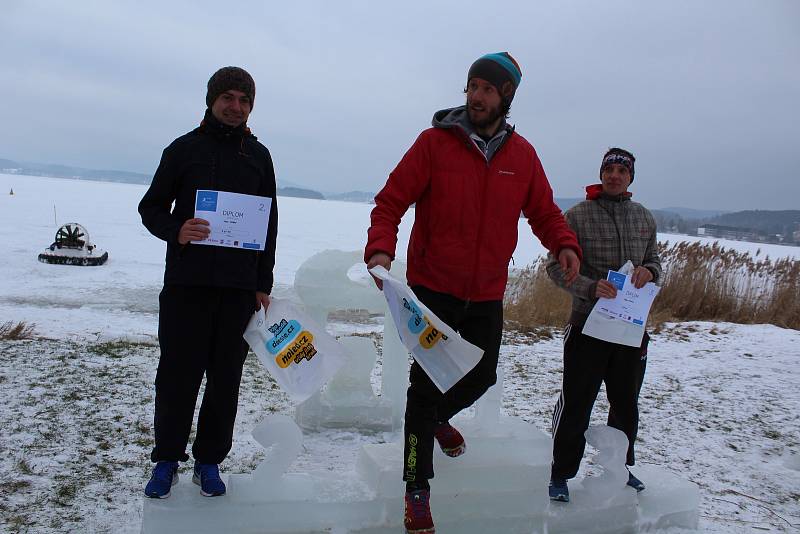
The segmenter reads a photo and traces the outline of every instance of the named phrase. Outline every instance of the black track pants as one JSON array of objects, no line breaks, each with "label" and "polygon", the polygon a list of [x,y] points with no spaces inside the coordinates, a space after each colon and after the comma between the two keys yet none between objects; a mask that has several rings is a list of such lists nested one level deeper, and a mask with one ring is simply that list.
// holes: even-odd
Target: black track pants
[{"label": "black track pants", "polygon": [[581,322],[569,324],[564,343],[564,369],[561,395],[556,404],[553,416],[553,460],[551,474],[553,478],[569,479],[576,475],[585,449],[584,431],[588,428],[592,409],[601,385],[604,381],[610,406],[609,425],[623,431],[628,438],[627,465],[635,465],[634,445],[638,429],[638,396],[644,374],[643,350],[646,351],[647,334],[642,347],[631,347],[607,342],[579,333],[583,326]]},{"label": "black track pants", "polygon": [[196,435],[192,450],[195,460],[201,463],[220,464],[231,449],[234,424],[238,405],[238,395],[243,366],[248,347],[242,335],[255,308],[255,295],[252,291],[224,288],[169,285],[164,287],[160,295],[159,338],[161,353],[155,383],[155,413],[154,417],[155,445],[151,454],[151,461],[185,461],[189,459],[185,451],[189,437],[199,389],[205,374],[206,384],[198,419]]},{"label": "black track pants", "polygon": [[496,370],[502,334],[503,316],[502,301],[490,301],[467,303],[450,295],[432,291],[421,286],[411,288],[416,295],[432,312],[469,342],[484,350],[484,354],[478,365],[443,395],[416,361],[412,364],[410,374],[410,385],[407,392],[404,435],[405,440],[403,481],[411,482],[421,482],[434,477],[433,467],[434,423],[447,421],[461,410],[470,406],[486,392],[497,380]]}]

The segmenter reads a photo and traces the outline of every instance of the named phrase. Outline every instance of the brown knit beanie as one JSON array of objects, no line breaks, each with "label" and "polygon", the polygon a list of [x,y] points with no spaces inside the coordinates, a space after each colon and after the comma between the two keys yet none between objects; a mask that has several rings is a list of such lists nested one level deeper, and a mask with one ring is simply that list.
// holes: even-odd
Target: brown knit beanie
[{"label": "brown knit beanie", "polygon": [[254,105],[255,93],[255,84],[253,79],[248,72],[243,69],[238,67],[229,66],[221,68],[212,75],[207,84],[207,90],[206,103],[208,108],[211,108],[219,95],[229,90],[235,90],[243,92],[249,97],[251,109]]}]

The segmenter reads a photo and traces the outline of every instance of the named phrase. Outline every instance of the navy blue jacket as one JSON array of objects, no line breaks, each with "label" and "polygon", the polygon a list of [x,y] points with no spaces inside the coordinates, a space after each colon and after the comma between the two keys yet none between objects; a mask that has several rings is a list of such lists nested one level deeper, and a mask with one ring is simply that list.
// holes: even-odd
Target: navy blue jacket
[{"label": "navy blue jacket", "polygon": [[[270,293],[272,289],[277,227],[276,185],[272,160],[268,150],[244,125],[232,128],[221,123],[207,110],[203,123],[196,129],[178,138],[165,149],[153,180],[138,207],[144,226],[155,236],[167,242],[164,284],[227,287]],[[214,190],[270,197],[272,201],[264,252],[232,248],[178,243],[178,232],[185,221],[194,217],[196,190]]]}]

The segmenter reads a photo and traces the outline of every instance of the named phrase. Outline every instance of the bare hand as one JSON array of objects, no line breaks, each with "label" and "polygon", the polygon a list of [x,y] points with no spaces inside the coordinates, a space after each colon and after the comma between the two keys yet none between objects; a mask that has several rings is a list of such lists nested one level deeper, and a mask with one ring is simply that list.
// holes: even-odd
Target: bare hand
[{"label": "bare hand", "polygon": [[617,294],[617,289],[615,285],[607,280],[598,280],[596,287],[595,294],[596,297],[601,298],[614,299]]},{"label": "bare hand", "polygon": [[186,221],[179,230],[178,239],[179,244],[184,245],[191,241],[201,241],[206,239],[210,233],[209,222],[206,220],[197,218],[193,218]]},{"label": "bare hand", "polygon": [[[389,255],[385,253],[380,252],[374,254],[369,260],[367,264],[367,270],[379,265],[384,267],[387,271],[390,270],[392,261]],[[377,287],[382,290],[383,281],[373,275],[372,276]]]},{"label": "bare hand", "polygon": [[577,277],[580,271],[580,260],[575,251],[569,248],[563,248],[558,255],[558,261],[563,274],[563,280],[568,287]]},{"label": "bare hand", "polygon": [[631,280],[635,287],[639,289],[649,282],[653,280],[653,275],[651,271],[645,267],[641,266],[637,266],[634,270]]},{"label": "bare hand", "polygon": [[270,304],[270,297],[267,293],[256,291],[256,310],[260,310],[263,306],[265,314]]}]

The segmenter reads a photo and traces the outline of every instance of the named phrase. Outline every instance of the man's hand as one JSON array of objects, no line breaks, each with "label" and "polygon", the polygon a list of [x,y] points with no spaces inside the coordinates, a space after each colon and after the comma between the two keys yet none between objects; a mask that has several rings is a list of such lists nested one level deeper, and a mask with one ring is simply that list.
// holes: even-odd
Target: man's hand
[{"label": "man's hand", "polygon": [[[378,265],[383,266],[387,271],[390,270],[392,261],[389,255],[385,253],[380,252],[374,254],[369,260],[367,264],[367,268],[368,270]],[[378,289],[382,290],[382,281],[373,275],[372,276],[374,281]]]},{"label": "man's hand", "polygon": [[653,280],[653,275],[651,271],[645,267],[641,266],[639,266],[634,269],[634,271],[630,281],[634,284],[635,288],[639,289],[649,282]]},{"label": "man's hand", "polygon": [[601,298],[614,299],[617,294],[617,289],[615,285],[607,280],[602,279],[597,281],[595,293],[595,297]]},{"label": "man's hand", "polygon": [[571,285],[578,275],[580,270],[580,260],[575,251],[569,248],[563,248],[558,255],[558,260],[563,276],[564,281],[567,286]]},{"label": "man's hand", "polygon": [[210,233],[209,222],[203,219],[197,218],[193,218],[186,221],[179,230],[178,239],[178,244],[185,245],[191,241],[201,241],[206,239]]},{"label": "man's hand", "polygon": [[256,310],[260,310],[263,306],[265,314],[270,304],[270,297],[267,293],[256,291]]}]

